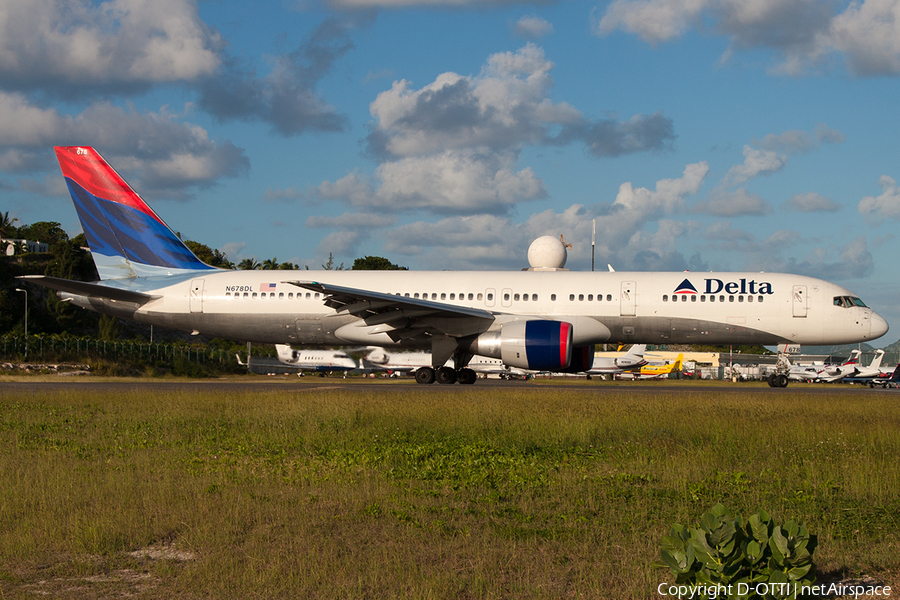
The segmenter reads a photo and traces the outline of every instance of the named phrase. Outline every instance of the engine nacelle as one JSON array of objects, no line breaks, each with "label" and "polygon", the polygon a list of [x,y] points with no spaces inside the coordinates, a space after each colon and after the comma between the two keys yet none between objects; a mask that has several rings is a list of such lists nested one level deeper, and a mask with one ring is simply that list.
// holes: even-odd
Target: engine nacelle
[{"label": "engine nacelle", "polygon": [[544,320],[511,321],[502,325],[500,331],[491,331],[480,335],[470,347],[473,353],[500,359],[508,366],[540,371],[561,371],[569,367],[572,361],[573,343],[573,325],[567,322]]},{"label": "engine nacelle", "polygon": [[561,371],[567,373],[581,373],[589,370],[593,365],[594,353],[595,345],[589,345],[585,346],[575,346],[573,349],[572,358],[569,367]]}]

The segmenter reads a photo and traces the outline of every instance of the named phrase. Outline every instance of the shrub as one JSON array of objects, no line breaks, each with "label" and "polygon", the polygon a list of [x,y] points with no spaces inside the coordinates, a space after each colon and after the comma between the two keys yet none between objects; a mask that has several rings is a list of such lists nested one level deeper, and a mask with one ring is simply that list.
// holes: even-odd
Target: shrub
[{"label": "shrub", "polygon": [[[752,515],[744,522],[741,516],[734,518],[723,505],[718,504],[700,518],[700,528],[688,529],[676,523],[661,541],[661,559],[676,577],[676,583],[701,586],[716,585],[729,586],[728,598],[797,598],[803,587],[814,584],[816,569],[812,556],[817,544],[816,536],[810,535],[804,525],[791,520],[780,526],[763,511]],[[761,585],[757,584],[790,584],[786,585]],[[700,586],[697,591],[702,592],[704,588]]]}]

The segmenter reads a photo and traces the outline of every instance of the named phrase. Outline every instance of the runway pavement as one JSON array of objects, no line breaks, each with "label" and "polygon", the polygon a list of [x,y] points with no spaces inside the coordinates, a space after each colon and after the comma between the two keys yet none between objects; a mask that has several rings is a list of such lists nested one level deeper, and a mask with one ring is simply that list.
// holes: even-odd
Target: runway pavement
[{"label": "runway pavement", "polygon": [[302,392],[325,389],[364,390],[382,390],[388,393],[399,393],[411,391],[422,393],[450,391],[460,393],[488,389],[544,390],[549,393],[570,390],[600,394],[639,393],[723,393],[812,394],[899,393],[895,390],[871,389],[863,385],[793,383],[786,388],[772,388],[760,383],[730,383],[687,380],[675,380],[636,382],[609,382],[594,380],[541,379],[534,381],[487,379],[479,379],[475,385],[420,385],[412,379],[379,379],[324,377],[309,376],[301,378],[290,376],[252,376],[214,379],[97,378],[89,376],[42,376],[8,378],[0,383],[0,395],[18,393],[40,393],[53,391],[86,390],[101,392],[155,391],[160,393],[173,390],[203,392],[227,392],[268,391]]}]

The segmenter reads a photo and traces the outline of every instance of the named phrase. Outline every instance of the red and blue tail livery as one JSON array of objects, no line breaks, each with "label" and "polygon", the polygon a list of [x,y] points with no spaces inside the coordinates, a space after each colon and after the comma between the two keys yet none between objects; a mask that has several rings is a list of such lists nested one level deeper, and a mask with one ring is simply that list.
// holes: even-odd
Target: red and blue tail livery
[{"label": "red and blue tail livery", "polygon": [[91,147],[78,146],[74,147],[55,147],[57,158],[69,189],[101,279],[118,279],[185,271],[214,269],[198,259],[160,218],[101,156]]}]

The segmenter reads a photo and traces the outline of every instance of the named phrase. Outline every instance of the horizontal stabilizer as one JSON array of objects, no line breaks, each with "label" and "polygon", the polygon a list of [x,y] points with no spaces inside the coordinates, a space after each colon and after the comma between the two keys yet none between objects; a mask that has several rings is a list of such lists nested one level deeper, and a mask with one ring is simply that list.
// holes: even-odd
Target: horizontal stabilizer
[{"label": "horizontal stabilizer", "polygon": [[70,280],[40,275],[25,275],[16,278],[60,291],[83,296],[95,297],[117,301],[143,304],[159,297],[158,296],[111,287],[97,283],[93,283]]}]

